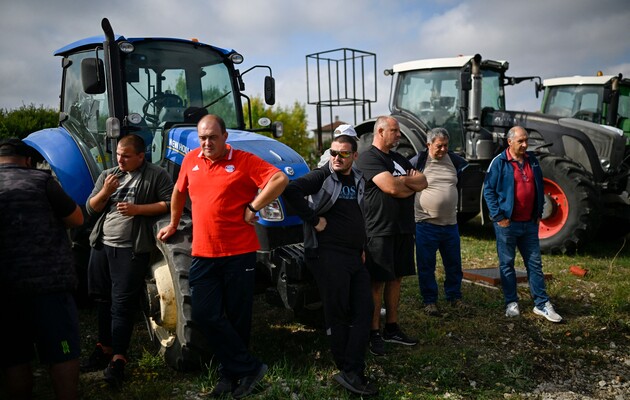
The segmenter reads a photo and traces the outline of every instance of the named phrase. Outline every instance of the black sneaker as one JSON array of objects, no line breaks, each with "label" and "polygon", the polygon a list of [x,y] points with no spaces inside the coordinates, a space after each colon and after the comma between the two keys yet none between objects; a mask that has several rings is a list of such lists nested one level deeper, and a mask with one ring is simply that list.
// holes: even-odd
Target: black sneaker
[{"label": "black sneaker", "polygon": [[266,364],[262,364],[258,371],[254,374],[241,378],[238,387],[234,390],[232,394],[235,399],[243,398],[247,396],[252,393],[258,383],[262,380],[268,369],[268,367]]},{"label": "black sneaker", "polygon": [[235,390],[237,386],[237,382],[230,378],[223,376],[222,375],[218,382],[211,392],[209,396],[216,397],[220,397],[224,395],[231,394]]},{"label": "black sneaker", "polygon": [[353,372],[349,372],[341,371],[333,376],[334,380],[342,386],[351,392],[357,394],[365,396],[372,396],[377,394],[378,390],[362,375]]},{"label": "black sneaker", "polygon": [[95,347],[93,351],[87,360],[82,360],[80,364],[80,372],[91,372],[105,369],[108,365],[112,358],[112,354],[108,354],[103,351],[102,345],[99,342]]},{"label": "black sneaker", "polygon": [[385,349],[385,344],[381,335],[379,331],[374,331],[376,332],[371,332],[369,342],[369,347],[370,353],[376,356],[385,356],[387,353]]},{"label": "black sneaker", "polygon": [[125,366],[127,362],[123,359],[118,359],[110,362],[106,369],[103,371],[104,379],[110,386],[120,389],[122,387],[122,383],[124,379],[124,372]]},{"label": "black sneaker", "polygon": [[411,338],[404,334],[399,327],[395,331],[389,332],[385,329],[383,332],[383,340],[386,342],[400,344],[408,346],[413,346],[417,344],[418,340],[414,338]]}]

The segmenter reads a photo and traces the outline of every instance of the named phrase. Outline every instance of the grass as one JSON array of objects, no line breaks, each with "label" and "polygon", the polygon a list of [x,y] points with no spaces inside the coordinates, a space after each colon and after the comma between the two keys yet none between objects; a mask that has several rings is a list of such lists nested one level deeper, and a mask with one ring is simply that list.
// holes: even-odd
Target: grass
[{"label": "grass", "polygon": [[[612,362],[624,369],[626,380],[630,373],[630,354],[630,244],[619,238],[590,243],[575,256],[543,255],[544,270],[554,276],[547,284],[547,289],[556,308],[566,321],[560,324],[549,323],[531,312],[533,306],[527,287],[519,287],[522,318],[509,320],[503,317],[504,307],[501,291],[469,283],[463,285],[464,299],[472,308],[466,315],[457,315],[444,303],[438,303],[445,315],[438,318],[423,315],[416,277],[405,278],[401,303],[401,324],[408,334],[419,337],[420,343],[414,347],[389,345],[390,355],[379,358],[367,356],[367,374],[376,381],[380,391],[378,399],[484,399],[523,398],[544,383],[562,386],[577,369],[588,371],[588,379],[565,389],[586,396],[596,392],[599,377],[608,372]],[[254,399],[356,399],[338,386],[330,378],[336,371],[329,352],[327,339],[321,330],[296,322],[289,311],[268,306],[261,295],[255,305],[252,345],[252,352],[269,365],[270,369]],[[121,392],[113,392],[103,385],[97,373],[81,375],[81,392],[84,399],[204,399],[217,381],[216,365],[209,365],[201,371],[182,373],[170,370],[155,352],[140,322],[133,337],[133,359],[128,367],[130,378]],[[463,268],[484,268],[497,266],[493,232],[473,222],[461,226]],[[82,316],[86,356],[94,342],[95,312],[83,309]],[[589,270],[583,279],[569,273],[570,265],[578,265]]]}]

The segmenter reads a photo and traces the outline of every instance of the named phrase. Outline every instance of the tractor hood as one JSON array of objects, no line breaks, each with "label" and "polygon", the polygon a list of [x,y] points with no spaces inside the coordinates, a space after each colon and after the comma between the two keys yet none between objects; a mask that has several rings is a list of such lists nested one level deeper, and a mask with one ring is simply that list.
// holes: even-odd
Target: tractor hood
[{"label": "tractor hood", "polygon": [[550,145],[549,151],[554,154],[564,154],[581,165],[598,180],[604,179],[604,175],[617,170],[623,162],[625,147],[625,139],[623,132],[619,129],[573,118],[565,118],[539,113],[497,111],[492,114],[493,125],[498,126],[499,116],[512,117],[502,120],[503,126],[507,122],[508,126],[520,125],[526,128],[530,133],[530,145],[534,149],[545,144]]},{"label": "tractor hood", "polygon": [[[256,155],[280,169],[291,179],[304,175],[309,171],[308,166],[302,157],[287,145],[265,136],[246,131],[228,129],[228,137],[227,141],[233,148],[249,152]],[[199,147],[199,142],[196,127],[175,127],[169,131],[169,137],[165,157],[168,160],[178,165],[181,165],[184,157],[188,152]]]}]

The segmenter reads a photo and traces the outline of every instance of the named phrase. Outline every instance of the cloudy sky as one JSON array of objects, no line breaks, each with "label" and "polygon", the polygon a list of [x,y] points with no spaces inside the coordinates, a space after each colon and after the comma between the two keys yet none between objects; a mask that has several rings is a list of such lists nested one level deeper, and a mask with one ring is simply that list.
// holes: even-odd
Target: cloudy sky
[{"label": "cloudy sky", "polygon": [[[544,78],[572,75],[594,75],[599,69],[605,73],[630,75],[630,8],[625,0],[536,0],[524,1],[502,0],[202,0],[98,0],[26,0],[16,1],[2,0],[0,19],[0,108],[12,109],[31,104],[57,108],[60,85],[60,58],[52,56],[54,51],[77,39],[102,34],[99,23],[103,17],[109,18],[115,32],[128,37],[149,36],[196,38],[203,42],[237,50],[245,56],[244,69],[259,63],[272,66],[277,88],[277,105],[290,106],[295,102],[306,103],[306,55],[339,48],[351,48],[376,54],[377,101],[372,110],[373,116],[387,112],[390,82],[381,72],[396,63],[417,59],[445,57],[479,53],[484,58],[510,61],[510,76],[538,75]],[[533,83],[525,82],[506,91],[508,109],[536,111],[540,101],[534,97]],[[315,124],[316,106],[306,105],[310,126]],[[334,109],[346,121],[352,123],[354,118],[346,109]],[[259,89],[262,85],[258,81],[249,87]]]}]

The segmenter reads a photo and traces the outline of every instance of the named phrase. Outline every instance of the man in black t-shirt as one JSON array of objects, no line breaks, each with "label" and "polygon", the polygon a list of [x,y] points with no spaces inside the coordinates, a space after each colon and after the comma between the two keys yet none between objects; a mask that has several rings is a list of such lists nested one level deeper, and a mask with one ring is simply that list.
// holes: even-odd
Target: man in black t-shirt
[{"label": "man in black t-shirt", "polygon": [[[340,372],[333,377],[340,384],[351,392],[362,395],[373,395],[378,392],[365,377],[365,354],[368,344],[369,332],[373,309],[369,274],[364,264],[364,248],[366,237],[363,212],[364,181],[361,172],[351,166],[357,157],[357,144],[355,139],[347,135],[340,135],[333,140],[330,151],[331,158],[325,165],[289,183],[283,194],[286,201],[293,206],[304,222],[305,248],[306,261],[318,284],[323,304],[327,331],[334,360]],[[304,196],[310,196],[308,201]]]},{"label": "man in black t-shirt", "polygon": [[[368,239],[366,249],[366,264],[371,275],[374,307],[370,338],[370,350],[373,355],[385,355],[384,341],[411,346],[417,344],[417,340],[407,337],[398,325],[398,309],[401,282],[404,276],[415,275],[414,254],[414,195],[428,185],[423,174],[415,170],[407,159],[391,149],[397,146],[400,139],[400,129],[397,120],[388,116],[380,116],[375,123],[372,147],[360,156],[358,165],[366,180],[366,201],[365,214]],[[380,310],[383,299],[386,307],[386,323],[381,337],[380,328]]]},{"label": "man in black t-shirt", "polygon": [[71,245],[66,229],[81,226],[84,220],[82,211],[48,171],[37,170],[31,167],[32,157],[36,155],[33,149],[17,138],[0,139],[0,303],[5,305],[3,312],[3,327],[0,331],[0,343],[4,343],[3,356],[0,360],[0,374],[5,378],[7,399],[31,398],[34,381],[31,362],[36,356],[41,364],[48,365],[52,386],[57,399],[78,399],[80,340],[78,314],[73,296],[78,282],[74,266]]}]

